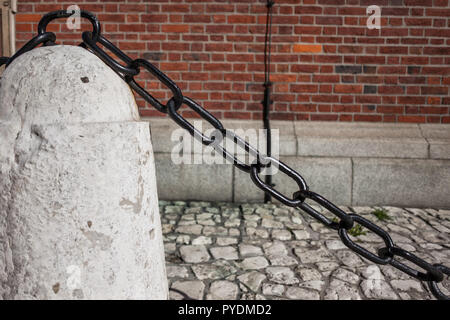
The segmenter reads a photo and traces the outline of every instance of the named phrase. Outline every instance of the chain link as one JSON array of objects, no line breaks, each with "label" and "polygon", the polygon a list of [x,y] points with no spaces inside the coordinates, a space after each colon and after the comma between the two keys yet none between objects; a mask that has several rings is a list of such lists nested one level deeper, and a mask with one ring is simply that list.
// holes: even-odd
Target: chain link
[{"label": "chain link", "polygon": [[4,65],[8,62],[9,57],[0,57],[0,67]]},{"label": "chain link", "polygon": [[224,128],[219,120],[193,100],[187,97],[182,97],[182,104],[187,106],[202,118],[211,124],[217,131],[209,137],[206,136],[201,132],[197,129],[188,121],[179,114],[177,112],[178,108],[174,98],[172,98],[168,101],[167,106],[169,116],[181,127],[188,131],[191,135],[195,137],[199,140],[204,144],[208,146],[214,143],[216,144],[220,143],[222,137],[221,132],[223,132]]},{"label": "chain link", "polygon": [[[338,233],[341,239],[345,245],[353,251],[359,254],[365,258],[377,264],[384,265],[388,263],[392,260],[392,256],[380,256],[369,251],[363,247],[353,241],[349,236],[346,228],[340,227]],[[380,237],[384,242],[387,248],[392,248],[394,244],[389,234],[384,230],[369,220],[363,217],[356,214],[349,214],[350,218],[354,221],[370,230]]]},{"label": "chain link", "polygon": [[[57,11],[49,12],[42,17],[38,24],[38,35],[46,33],[46,29],[49,23],[54,20],[59,19],[68,18],[75,14],[75,10],[68,11],[66,10],[59,10]],[[101,31],[101,26],[99,21],[96,16],[92,13],[84,10],[79,10],[80,17],[86,18],[93,26],[92,37],[95,42],[98,41]],[[56,40],[51,41],[54,43]]]},{"label": "chain link", "polygon": [[50,32],[45,32],[34,37],[29,41],[12,56],[5,62],[7,68],[16,58],[25,53],[35,48],[41,44],[43,44],[56,41],[56,36],[54,33]]},{"label": "chain link", "polygon": [[[137,59],[131,62],[130,66],[139,70],[140,67],[142,67],[168,88],[172,92],[173,96],[171,99],[173,103],[174,110],[178,110],[183,102],[183,96],[180,88],[166,75],[155,66],[149,62],[143,59]],[[135,81],[133,77],[126,77],[126,82],[148,102],[154,107],[161,112],[166,113],[168,112],[166,105],[163,104],[152,96]]]},{"label": "chain link", "polygon": [[[450,300],[450,297],[445,295],[441,290],[438,285],[439,282],[435,281],[428,281],[428,283],[430,290],[435,297],[440,300]],[[439,270],[444,274],[448,276],[450,276],[450,268],[440,264],[435,264],[434,267]]]},{"label": "chain link", "polygon": [[[94,38],[93,34],[88,31],[82,32],[82,38],[84,42],[84,45],[92,51],[104,62],[124,79],[125,75],[133,76],[138,74],[139,70],[135,68],[130,67],[133,60],[108,40],[101,35],[97,36],[97,41]],[[125,62],[126,66],[124,66],[113,59],[102,49],[97,45],[97,42],[101,44],[108,50]]]},{"label": "chain link", "polygon": [[[302,210],[315,219],[332,229],[337,230],[340,238],[347,247],[370,261],[382,265],[390,265],[418,280],[426,281],[432,294],[439,300],[450,300],[441,290],[438,285],[444,280],[444,274],[450,277],[450,269],[444,265],[438,264],[432,265],[408,251],[394,245],[393,241],[387,232],[367,219],[357,214],[348,214],[322,196],[309,190],[304,178],[296,171],[277,159],[263,155],[243,139],[232,132],[224,128],[221,122],[195,101],[183,95],[179,87],[170,78],[148,61],[141,59],[133,60],[100,34],[100,24],[94,14],[81,10],[81,16],[90,20],[93,26],[93,32],[83,32],[82,37],[84,42],[82,46],[92,51],[128,83],[133,90],[158,110],[169,115],[175,122],[204,144],[213,146],[215,150],[239,169],[249,174],[255,185],[285,205]],[[49,22],[55,19],[72,16],[65,11],[58,11],[45,14],[38,26],[39,34],[31,40],[11,58],[0,57],[0,66],[4,64],[8,65],[17,57],[41,44],[54,43],[56,39],[53,33],[44,31]],[[259,176],[262,169],[271,166],[276,166],[283,173],[295,181],[299,189],[289,198],[261,180]],[[165,105],[156,99],[136,82],[134,77],[138,75],[141,67],[147,70],[172,92],[172,96]],[[359,224],[379,236],[386,245],[375,253],[371,252],[353,241],[348,233],[355,223]],[[177,112],[182,105],[186,105],[203,119],[210,123],[215,129],[215,133],[209,137],[200,132]],[[236,155],[230,153],[220,142],[225,139],[229,139],[257,160],[253,163],[247,164],[237,159]],[[305,202],[308,198],[326,209],[338,219],[337,222],[320,213]],[[125,65],[120,64],[99,47],[99,43],[125,63]],[[426,272],[421,272],[399,261],[396,257],[403,258]]]}]

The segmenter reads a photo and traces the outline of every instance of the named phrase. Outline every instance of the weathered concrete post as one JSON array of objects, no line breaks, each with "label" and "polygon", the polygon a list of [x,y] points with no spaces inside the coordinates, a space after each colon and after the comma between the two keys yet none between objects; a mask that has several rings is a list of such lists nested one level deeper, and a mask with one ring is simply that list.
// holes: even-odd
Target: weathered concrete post
[{"label": "weathered concrete post", "polygon": [[115,73],[93,54],[79,47],[67,46],[54,46],[34,49],[15,60],[2,75],[0,93],[0,299],[166,299],[168,295],[156,185],[154,162],[148,123],[140,122],[136,104],[130,89]]}]

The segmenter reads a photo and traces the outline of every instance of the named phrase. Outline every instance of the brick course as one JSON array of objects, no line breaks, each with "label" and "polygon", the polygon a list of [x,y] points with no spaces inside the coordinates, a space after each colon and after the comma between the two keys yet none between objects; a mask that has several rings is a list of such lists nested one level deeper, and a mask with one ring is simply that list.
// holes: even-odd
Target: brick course
[{"label": "brick course", "polygon": [[[273,102],[271,118],[275,119],[301,120],[450,123],[449,99],[450,69],[450,7],[447,0],[278,0],[274,7],[272,60]],[[21,46],[37,32],[37,24],[42,14],[52,10],[63,9],[75,3],[85,10],[95,12],[101,20],[104,35],[133,58],[143,57],[153,62],[177,82],[185,94],[194,98],[220,118],[261,119],[264,74],[263,57],[266,7],[264,0],[212,1],[177,0],[155,1],[84,0],[75,1],[53,0],[19,0],[17,18],[17,46]],[[63,22],[51,24],[48,29],[57,33],[58,41],[67,44],[79,44],[81,31],[68,30]],[[138,80],[156,97],[167,100],[171,94],[143,71]],[[381,30],[369,30],[366,26],[367,19],[366,8],[371,5],[378,5],[382,8]],[[139,98],[138,102],[142,116],[162,116]],[[183,108],[184,116],[196,116],[190,111]],[[83,23],[82,30],[88,30],[91,25]]]}]

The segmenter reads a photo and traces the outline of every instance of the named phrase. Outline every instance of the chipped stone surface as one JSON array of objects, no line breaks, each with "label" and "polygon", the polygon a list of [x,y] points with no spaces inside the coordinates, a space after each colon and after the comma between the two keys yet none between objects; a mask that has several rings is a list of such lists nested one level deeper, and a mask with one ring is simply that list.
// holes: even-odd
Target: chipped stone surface
[{"label": "chipped stone surface", "polygon": [[253,291],[256,292],[258,291],[262,282],[262,281],[266,279],[265,275],[259,272],[253,271],[255,272],[252,272],[246,273],[238,277],[239,280]]},{"label": "chipped stone surface", "polygon": [[352,284],[357,284],[359,281],[359,276],[356,274],[355,273],[343,268],[340,268],[334,271],[332,275],[332,276],[343,281],[348,282]]},{"label": "chipped stone surface", "polygon": [[[204,292],[205,286],[203,282],[194,280],[195,281],[177,281],[172,284],[171,288],[177,289],[185,294],[190,298],[193,299],[202,300]],[[183,296],[178,293],[174,291],[170,291],[170,298],[173,299],[183,299]]]},{"label": "chipped stone surface", "polygon": [[210,249],[211,253],[215,259],[235,260],[239,259],[238,258],[238,254],[236,248],[235,248],[231,246],[226,246],[228,247],[214,247]]},{"label": "chipped stone surface", "polygon": [[216,281],[211,284],[207,298],[209,300],[235,300],[237,297],[238,290],[238,286],[234,283],[230,281]]},{"label": "chipped stone surface", "polygon": [[200,236],[192,240],[192,244],[195,245],[205,245],[212,244],[212,239],[204,236]]},{"label": "chipped stone surface", "polygon": [[[162,216],[163,224],[170,224],[174,227],[166,235],[166,258],[170,273],[168,281],[171,287],[183,281],[200,281],[204,286],[203,299],[224,299],[228,297],[244,300],[285,299],[363,300],[372,299],[433,299],[426,286],[389,265],[378,266],[352,252],[343,244],[335,231],[322,227],[312,219],[282,205],[264,204],[244,204],[187,202],[177,205],[173,202],[160,201],[161,212],[168,212],[163,209],[169,207],[169,214]],[[450,255],[449,234],[437,230],[436,226],[449,221],[450,212],[436,209],[418,210],[388,207],[392,220],[379,221],[371,213],[375,208],[359,207],[352,210],[394,233],[396,239],[402,240],[396,244],[425,259],[449,265]],[[211,255],[207,261],[187,263],[181,254],[181,248],[187,246],[176,241],[185,235],[190,236],[192,244],[201,244]],[[188,211],[190,215],[186,221],[198,221],[198,214],[204,220],[212,219],[216,224],[202,227],[201,235],[194,235],[191,231],[202,224],[195,223],[180,231],[178,222]],[[374,252],[383,244],[379,237],[369,232],[356,238],[359,244]],[[187,278],[185,269],[171,269],[170,266],[180,266],[187,269]],[[214,218],[211,214],[220,215],[221,219]],[[181,298],[172,292],[171,298]],[[291,237],[278,236],[289,233]],[[430,241],[424,240],[423,233]]]},{"label": "chipped stone surface", "polygon": [[398,299],[397,295],[387,282],[383,280],[379,280],[373,279],[375,280],[363,280],[361,283],[361,288],[365,296],[370,299],[385,299],[387,300]]},{"label": "chipped stone surface", "polygon": [[[58,45],[37,48],[18,57],[2,74],[0,95],[0,299],[166,299],[168,295],[163,243],[157,197],[154,161],[148,123],[140,122],[136,104],[130,89],[117,74],[92,53],[80,47]],[[172,227],[166,227],[165,232],[172,232]]]},{"label": "chipped stone surface", "polygon": [[203,280],[210,279],[222,279],[234,274],[236,272],[236,268],[231,265],[225,261],[219,261],[209,264],[197,264],[192,266],[191,268],[197,279]]},{"label": "chipped stone surface", "polygon": [[298,266],[296,269],[296,270],[300,277],[303,281],[319,280],[322,278],[322,274],[317,270],[313,268],[309,268],[302,266]]},{"label": "chipped stone surface", "polygon": [[324,298],[326,300],[360,300],[362,299],[360,295],[357,287],[343,281],[335,279],[333,279],[330,283],[326,291]]},{"label": "chipped stone surface", "polygon": [[272,233],[272,238],[274,239],[281,240],[286,241],[284,240],[289,240],[292,238],[292,234],[287,230],[273,230]]},{"label": "chipped stone surface", "polygon": [[189,272],[187,268],[182,266],[180,266],[170,265],[169,267],[168,265],[166,269],[167,273],[167,277],[172,278],[178,278],[176,277],[183,278],[188,278],[189,276]]},{"label": "chipped stone surface", "polygon": [[246,270],[257,269],[261,269],[267,267],[269,264],[266,258],[261,256],[256,256],[258,257],[252,257],[246,258],[242,261],[241,266],[242,269]]},{"label": "chipped stone surface", "polygon": [[207,261],[210,259],[210,256],[206,249],[206,247],[202,245],[191,245],[187,246],[184,246],[180,247],[180,253],[183,260],[184,261],[188,263],[199,263]]},{"label": "chipped stone surface", "polygon": [[290,268],[286,267],[267,267],[266,270],[269,278],[272,282],[282,284],[295,284],[299,282],[298,278],[295,277],[295,274]]},{"label": "chipped stone surface", "polygon": [[335,258],[324,248],[320,248],[316,250],[300,249],[295,249],[295,254],[300,258],[301,262],[306,264],[311,263],[323,262],[327,261],[331,261]]},{"label": "chipped stone surface", "polygon": [[257,246],[246,244],[239,244],[239,249],[241,256],[246,257],[244,256],[249,256],[262,255],[263,253],[261,248]]},{"label": "chipped stone surface", "polygon": [[306,230],[295,230],[293,231],[295,238],[295,239],[299,240],[303,240],[311,238],[310,237],[310,235],[308,231]]},{"label": "chipped stone surface", "polygon": [[419,292],[423,292],[423,290],[421,285],[419,282],[412,280],[392,280],[391,283],[392,287],[398,290],[403,291],[415,290]]},{"label": "chipped stone surface", "polygon": [[344,243],[340,240],[328,240],[324,243],[326,243],[326,247],[330,250],[336,250],[345,249],[347,248]]},{"label": "chipped stone surface", "polygon": [[286,292],[286,297],[290,299],[297,300],[318,300],[320,297],[318,292],[317,291],[296,287],[289,287]]},{"label": "chipped stone surface", "polygon": [[216,243],[221,246],[226,246],[239,243],[237,238],[221,237],[218,237]]},{"label": "chipped stone surface", "polygon": [[283,285],[270,283],[264,283],[263,285],[262,292],[264,295],[269,296],[281,296],[283,295],[285,291],[285,287]]}]

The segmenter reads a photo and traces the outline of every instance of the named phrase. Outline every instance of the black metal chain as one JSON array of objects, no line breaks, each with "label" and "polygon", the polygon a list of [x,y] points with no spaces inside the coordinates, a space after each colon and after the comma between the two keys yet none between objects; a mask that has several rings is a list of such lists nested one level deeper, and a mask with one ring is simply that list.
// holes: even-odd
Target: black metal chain
[{"label": "black metal chain", "polygon": [[[450,276],[450,269],[444,265],[438,264],[432,265],[408,251],[396,246],[387,232],[369,220],[357,214],[348,214],[319,194],[310,191],[303,177],[296,171],[277,159],[263,155],[243,139],[232,132],[224,128],[220,121],[195,101],[183,95],[180,89],[170,78],[148,61],[141,59],[134,60],[129,57],[100,34],[100,25],[96,17],[91,13],[81,11],[81,16],[87,18],[94,27],[93,32],[84,32],[82,36],[84,42],[82,46],[90,50],[100,58],[118,74],[141,96],[149,103],[158,110],[169,115],[177,124],[186,130],[205,145],[212,145],[215,150],[239,169],[249,174],[255,185],[285,205],[302,210],[326,226],[337,231],[340,238],[348,248],[372,262],[381,265],[390,265],[416,279],[427,282],[431,293],[439,300],[450,300],[441,290],[438,285],[444,279],[444,275]],[[45,26],[53,20],[68,16],[60,11],[45,14],[40,23],[40,33],[30,41],[12,57],[8,59],[0,58],[0,66],[4,64],[9,65],[15,58],[41,44],[52,45],[55,41],[55,34],[45,31]],[[259,176],[263,168],[276,165],[278,169],[296,182],[299,190],[293,193],[292,197],[288,197],[263,181]],[[165,104],[155,98],[135,82],[134,77],[141,73],[141,68],[147,70],[169,89],[174,96]],[[376,252],[371,252],[351,239],[348,232],[356,223],[379,235],[385,246]],[[208,137],[193,127],[178,111],[182,105],[186,105],[203,119],[210,123],[215,129],[214,133]],[[230,139],[257,160],[250,164],[244,163],[218,143],[225,138]],[[306,203],[306,198],[328,210],[335,218],[330,218],[316,210]],[[102,45],[120,58],[125,65],[118,63],[97,45]],[[409,266],[398,260],[398,257],[406,260],[424,271],[423,272]]]}]

